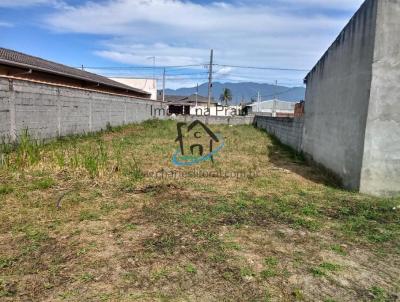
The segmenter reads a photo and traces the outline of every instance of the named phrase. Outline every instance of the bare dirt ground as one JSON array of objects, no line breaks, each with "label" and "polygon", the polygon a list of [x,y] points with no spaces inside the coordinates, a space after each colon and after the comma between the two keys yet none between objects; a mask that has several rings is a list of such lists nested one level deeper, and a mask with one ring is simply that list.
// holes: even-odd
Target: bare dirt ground
[{"label": "bare dirt ground", "polygon": [[[176,124],[172,121],[152,121],[90,136],[68,138],[39,147],[28,139],[13,151],[4,145],[0,181],[0,301],[345,301],[400,301],[400,198],[375,198],[339,189],[327,173],[306,165],[301,156],[282,146],[263,132],[248,126],[212,126],[212,130],[224,136],[226,145],[213,163],[207,162],[193,167],[177,168],[170,161],[176,147]],[[225,174],[240,173],[241,177],[220,177]],[[180,177],[171,177],[171,172],[188,174]],[[201,175],[205,171],[214,173],[214,177]]]}]

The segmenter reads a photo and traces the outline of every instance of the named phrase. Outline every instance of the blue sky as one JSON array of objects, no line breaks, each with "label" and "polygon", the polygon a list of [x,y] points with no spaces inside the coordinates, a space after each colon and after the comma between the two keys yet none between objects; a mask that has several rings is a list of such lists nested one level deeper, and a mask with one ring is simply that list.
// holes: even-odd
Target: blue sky
[{"label": "blue sky", "polygon": [[[362,0],[231,0],[220,1],[200,0],[110,0],[95,1],[74,0],[0,0],[0,46],[13,49],[73,66],[139,66],[152,65],[151,55],[156,57],[156,65],[186,65],[207,63],[210,48],[215,48],[215,63],[231,65],[262,66],[282,68],[309,69],[313,66],[361,4]],[[257,82],[273,82],[277,80],[281,85],[293,86],[300,85],[305,72],[253,70],[228,67],[215,67],[215,79],[222,82],[252,81]],[[206,75],[204,67],[200,66],[195,68],[169,70],[167,85],[172,88],[183,86],[191,86],[198,82],[204,82]],[[110,76],[152,76],[152,69],[110,70],[90,70]],[[156,76],[160,77],[160,72],[156,70]]]}]

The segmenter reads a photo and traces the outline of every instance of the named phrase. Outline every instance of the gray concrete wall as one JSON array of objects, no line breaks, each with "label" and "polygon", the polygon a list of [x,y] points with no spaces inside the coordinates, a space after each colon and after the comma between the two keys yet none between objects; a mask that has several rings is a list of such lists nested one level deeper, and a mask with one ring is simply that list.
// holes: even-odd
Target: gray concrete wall
[{"label": "gray concrete wall", "polygon": [[1,138],[4,138],[9,135],[10,131],[10,115],[9,96],[8,91],[9,87],[8,82],[3,81],[2,82],[0,78],[0,144],[1,142]]},{"label": "gray concrete wall", "polygon": [[216,124],[237,125],[250,125],[252,124],[254,120],[254,116],[234,116],[230,117],[222,116],[202,116],[189,115],[185,116],[177,116],[175,119],[178,121],[183,122],[190,123],[196,120],[198,120],[204,123],[205,124]]},{"label": "gray concrete wall", "polygon": [[108,122],[114,126],[143,121],[151,118],[151,106],[156,103],[151,101],[116,95],[51,85],[15,79],[11,82],[6,78],[0,78],[0,136],[9,139],[14,139],[26,128],[33,137],[42,139],[73,134],[85,133],[105,129]]},{"label": "gray concrete wall", "polygon": [[400,0],[379,0],[374,57],[372,68],[372,82],[365,137],[365,142],[360,191],[375,195],[392,195],[400,193]]},{"label": "gray concrete wall", "polygon": [[307,86],[305,106],[305,120],[302,150],[314,160],[331,170],[341,177],[344,185],[350,189],[359,189],[364,146],[364,139],[371,85],[377,10],[377,0],[367,0],[307,77]]},{"label": "gray concrete wall", "polygon": [[303,118],[278,118],[263,116],[256,116],[254,120],[254,125],[259,128],[265,130],[279,139],[282,143],[287,145],[291,147],[297,151],[301,151],[302,139],[304,120]]},{"label": "gray concrete wall", "polygon": [[235,116],[231,117],[217,116],[197,116],[189,115],[187,116],[177,116],[175,119],[180,122],[190,123],[199,120],[203,123],[213,125],[213,124],[228,125],[254,125],[254,126],[265,130],[269,133],[277,137],[282,143],[290,146],[297,151],[301,151],[301,146],[304,122],[303,118],[278,118],[260,115],[254,116],[253,115],[247,116]]}]

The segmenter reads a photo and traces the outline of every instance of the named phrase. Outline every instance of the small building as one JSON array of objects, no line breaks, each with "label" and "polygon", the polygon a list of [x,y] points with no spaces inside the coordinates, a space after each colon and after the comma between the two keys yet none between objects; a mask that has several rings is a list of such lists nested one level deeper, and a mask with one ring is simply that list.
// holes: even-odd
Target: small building
[{"label": "small building", "polygon": [[[204,115],[208,107],[208,98],[199,95],[193,94],[195,95],[185,96],[165,95],[165,101],[168,108],[169,114],[184,115]],[[211,99],[210,115],[216,115],[216,110],[218,103]],[[161,101],[162,99],[162,95],[158,93],[158,100]]]},{"label": "small building", "polygon": [[252,103],[246,105],[244,111],[248,114],[254,114],[270,116],[275,117],[294,117],[295,107],[296,103],[292,102],[282,101],[276,99],[272,100],[265,101]]},{"label": "small building", "polygon": [[[168,110],[169,114],[182,115],[190,115],[190,110],[191,106],[195,106],[190,102],[189,97],[183,96],[175,96],[167,95],[169,96],[165,96],[165,100],[167,107],[168,105]],[[163,99],[158,99],[161,100]]]},{"label": "small building", "polygon": [[117,82],[121,83],[134,88],[142,90],[150,94],[151,94],[151,99],[153,100],[157,100],[157,80],[155,79],[145,78],[123,77],[111,77],[110,79]]}]

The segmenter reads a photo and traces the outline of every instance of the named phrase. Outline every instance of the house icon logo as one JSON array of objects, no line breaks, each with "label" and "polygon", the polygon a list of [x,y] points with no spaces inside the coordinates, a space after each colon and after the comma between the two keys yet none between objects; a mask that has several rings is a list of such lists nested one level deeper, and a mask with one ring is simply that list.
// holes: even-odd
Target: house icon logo
[{"label": "house icon logo", "polygon": [[224,146],[224,141],[222,135],[213,133],[207,126],[198,120],[188,125],[185,123],[177,123],[177,131],[178,135],[175,142],[179,142],[179,147],[175,152],[172,158],[173,164],[177,166],[191,166],[206,161],[210,161],[214,162],[214,157]]}]

